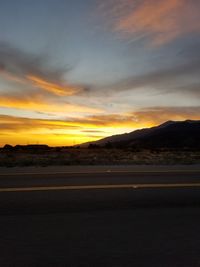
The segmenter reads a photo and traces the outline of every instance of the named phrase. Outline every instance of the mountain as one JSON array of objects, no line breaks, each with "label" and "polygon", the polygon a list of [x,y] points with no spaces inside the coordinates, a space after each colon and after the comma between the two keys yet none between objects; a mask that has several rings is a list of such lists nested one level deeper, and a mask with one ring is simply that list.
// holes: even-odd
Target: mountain
[{"label": "mountain", "polygon": [[150,149],[200,149],[200,120],[188,120],[184,121],[168,121],[160,125],[155,127],[138,130],[132,132],[119,135],[115,135],[93,142],[82,144],[81,147],[93,147],[122,148]]}]

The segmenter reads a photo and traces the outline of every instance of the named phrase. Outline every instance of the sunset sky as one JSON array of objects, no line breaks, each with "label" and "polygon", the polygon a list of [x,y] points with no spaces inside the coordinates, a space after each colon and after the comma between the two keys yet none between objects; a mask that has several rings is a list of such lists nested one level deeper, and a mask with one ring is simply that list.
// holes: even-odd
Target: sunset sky
[{"label": "sunset sky", "polygon": [[7,144],[47,144],[52,146],[63,145],[73,145],[102,138],[110,135],[132,131],[136,129],[157,125],[168,120],[200,119],[200,1],[195,0],[35,0],[0,0],[0,146]]}]

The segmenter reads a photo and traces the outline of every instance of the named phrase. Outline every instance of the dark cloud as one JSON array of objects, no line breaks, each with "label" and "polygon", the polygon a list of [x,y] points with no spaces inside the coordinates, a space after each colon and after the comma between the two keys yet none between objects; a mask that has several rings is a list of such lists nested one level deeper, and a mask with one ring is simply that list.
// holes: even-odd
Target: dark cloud
[{"label": "dark cloud", "polygon": [[6,71],[6,72],[15,74],[18,76],[22,76],[22,77],[31,73],[37,76],[38,76],[55,81],[60,81],[67,70],[62,68],[54,70],[53,70],[45,65],[49,63],[48,62],[47,56],[41,55],[34,55],[24,52],[17,48],[13,47],[9,44],[1,41],[0,46],[0,70]]},{"label": "dark cloud", "polygon": [[184,85],[179,86],[175,86],[171,88],[169,86],[169,88],[165,90],[167,94],[168,93],[171,93],[173,91],[181,93],[181,94],[190,96],[196,98],[200,98],[200,80],[198,84],[198,82],[196,83],[191,82],[191,83]]},{"label": "dark cloud", "polygon": [[[130,90],[144,89],[145,87],[148,91],[151,88],[161,93],[176,92],[181,92],[184,94],[190,94],[199,97],[200,91],[200,52],[199,47],[200,43],[197,44],[184,44],[181,48],[177,47],[177,53],[174,52],[174,58],[170,58],[170,64],[168,64],[168,67],[165,67],[165,61],[161,62],[157,66],[155,71],[150,71],[143,74],[135,76],[130,76],[109,86],[111,92],[121,92]],[[154,66],[157,63],[152,61],[152,66]],[[167,50],[166,55],[167,57]]]},{"label": "dark cloud", "polygon": [[[151,72],[140,76],[134,77],[130,77],[119,82],[115,85],[112,86],[113,89],[121,91],[122,90],[132,90],[140,88],[148,87],[159,88],[163,88],[167,90],[168,86],[173,87],[173,85],[177,86],[177,82],[182,81],[180,80],[186,76],[195,77],[199,77],[196,75],[200,75],[200,60],[196,60],[198,61],[188,63],[183,65],[180,65],[166,69],[156,71],[151,73]],[[200,80],[199,78],[199,82],[200,84]]]},{"label": "dark cloud", "polygon": [[35,55],[24,52],[6,43],[0,42],[0,77],[7,81],[9,85],[9,91],[1,87],[0,98],[0,106],[3,107],[17,108],[45,112],[56,112],[60,113],[68,111],[68,112],[95,113],[100,111],[96,108],[91,108],[86,105],[72,103],[65,97],[68,96],[83,94],[83,92],[87,92],[88,88],[83,85],[73,85],[64,79],[64,74],[68,74],[69,68],[56,68],[51,67],[51,63],[47,56],[41,55]]},{"label": "dark cloud", "polygon": [[23,84],[27,86],[33,86],[42,90],[58,96],[68,95],[72,95],[76,94],[80,92],[85,88],[80,85],[74,85],[70,84],[64,79],[64,75],[66,75],[70,69],[65,67],[57,68],[53,67],[47,55],[35,55],[27,53],[4,42],[0,42],[0,75],[3,76],[9,80]]},{"label": "dark cloud", "polygon": [[[148,70],[145,66],[144,70],[140,65],[140,74],[130,75],[121,80],[117,79],[112,83],[101,86],[95,85],[88,87],[87,91],[84,91],[80,96],[91,97],[103,97],[108,99],[110,98],[112,104],[112,98],[117,92],[126,94],[126,91],[132,91],[140,89],[144,89],[143,94],[145,90],[147,94],[153,90],[159,94],[182,92],[185,95],[189,94],[194,97],[199,97],[200,92],[200,49],[199,51],[200,44],[200,40],[199,40],[179,43],[169,49],[159,50],[157,52],[153,51],[153,56],[149,58],[149,50],[147,53],[146,60],[148,63]],[[132,49],[127,53],[130,53],[130,57],[133,57]],[[133,66],[133,74],[134,72],[134,64]]]}]

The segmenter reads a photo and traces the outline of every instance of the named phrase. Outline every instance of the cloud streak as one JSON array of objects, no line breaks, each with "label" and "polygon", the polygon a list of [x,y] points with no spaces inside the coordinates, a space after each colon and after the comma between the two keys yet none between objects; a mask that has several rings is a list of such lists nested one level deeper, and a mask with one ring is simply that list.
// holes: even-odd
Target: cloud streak
[{"label": "cloud streak", "polygon": [[[163,93],[168,92],[181,92],[184,94],[188,94],[195,97],[199,97],[200,93],[200,56],[197,52],[196,56],[196,60],[192,58],[185,62],[181,64],[167,68],[159,69],[155,71],[133,77],[129,77],[122,80],[110,86],[109,85],[110,90],[115,92],[118,91],[136,90],[142,88],[151,88],[158,91]],[[187,78],[187,80],[184,79]]]},{"label": "cloud streak", "polygon": [[46,91],[54,95],[61,96],[68,96],[75,95],[85,89],[80,86],[71,85],[66,82],[63,77],[69,69],[53,69],[49,66],[49,62],[45,56],[37,56],[31,55],[11,46],[6,43],[0,43],[0,75],[5,78],[13,82],[19,83],[24,85],[29,86],[35,87],[43,91]]},{"label": "cloud streak", "polygon": [[13,108],[24,110],[30,110],[38,112],[47,112],[50,114],[55,114],[64,116],[65,114],[76,113],[88,113],[97,114],[102,112],[102,110],[94,107],[89,107],[83,104],[77,104],[68,102],[64,100],[55,99],[52,97],[47,96],[37,91],[31,91],[27,93],[21,92],[16,92],[11,94],[7,93],[1,93],[0,96],[0,107]]},{"label": "cloud streak", "polygon": [[62,129],[68,129],[66,130],[73,129],[79,129],[82,127],[75,125],[68,125],[66,122],[57,120],[53,120],[35,119],[27,118],[12,116],[4,115],[0,115],[0,123],[1,121],[0,127],[1,131],[6,131],[13,133],[13,131],[35,131],[39,129],[53,130]]},{"label": "cloud streak", "polygon": [[24,52],[5,43],[0,43],[0,77],[9,84],[9,89],[4,89],[1,83],[0,100],[0,106],[2,107],[13,108],[43,112],[49,112],[62,115],[69,113],[91,113],[95,114],[103,111],[95,107],[89,107],[87,104],[71,103],[69,99],[70,96],[77,96],[83,94],[88,90],[85,86],[68,84],[63,77],[69,69],[64,68],[56,69],[50,67],[50,63],[44,55],[36,56]]},{"label": "cloud streak", "polygon": [[200,25],[198,17],[200,5],[198,1],[176,0],[130,0],[110,0],[107,4],[101,5],[101,11],[112,26],[113,31],[121,33],[123,37],[134,40],[149,37],[151,44],[156,46],[168,43],[179,37],[183,36],[189,33],[200,33]]},{"label": "cloud streak", "polygon": [[138,123],[143,123],[147,122],[151,124],[157,125],[167,121],[169,120],[173,120],[177,121],[190,119],[193,120],[200,120],[200,106],[195,106],[197,107],[157,107],[145,108],[138,111],[132,113],[135,119]]},{"label": "cloud streak", "polygon": [[92,126],[98,126],[100,129],[105,127],[122,128],[120,129],[127,128],[141,128],[154,126],[164,122],[168,120],[184,120],[188,119],[199,120],[200,118],[200,106],[190,107],[161,107],[152,107],[140,109],[136,111],[122,114],[97,115],[93,116],[89,116],[84,119],[75,119],[78,124],[82,126],[86,125],[91,127]]},{"label": "cloud streak", "polygon": [[59,129],[80,129],[82,133],[105,133],[104,128],[125,128],[129,127],[135,128],[139,128],[156,125],[166,121],[170,119],[175,120],[181,120],[192,119],[196,120],[200,119],[200,106],[195,107],[153,107],[141,109],[133,112],[121,114],[122,115],[117,114],[101,115],[89,116],[82,118],[67,118],[64,120],[56,120],[36,119],[26,118],[4,115],[0,115],[0,126],[1,130],[19,130],[48,129],[52,130]]}]

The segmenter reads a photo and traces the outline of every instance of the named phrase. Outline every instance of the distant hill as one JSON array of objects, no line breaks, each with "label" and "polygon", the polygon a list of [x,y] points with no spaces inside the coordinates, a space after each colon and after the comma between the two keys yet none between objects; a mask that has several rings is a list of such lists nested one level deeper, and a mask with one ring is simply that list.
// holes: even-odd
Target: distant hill
[{"label": "distant hill", "polygon": [[4,151],[11,151],[15,152],[19,151],[28,152],[45,151],[47,151],[51,148],[49,146],[44,144],[44,145],[35,144],[29,145],[18,145],[14,146],[7,144],[1,149]]},{"label": "distant hill", "polygon": [[124,134],[111,136],[94,142],[86,143],[81,145],[81,147],[99,147],[116,148],[151,149],[200,149],[200,120],[188,120],[184,121],[168,121],[158,126],[134,131],[133,132]]}]

